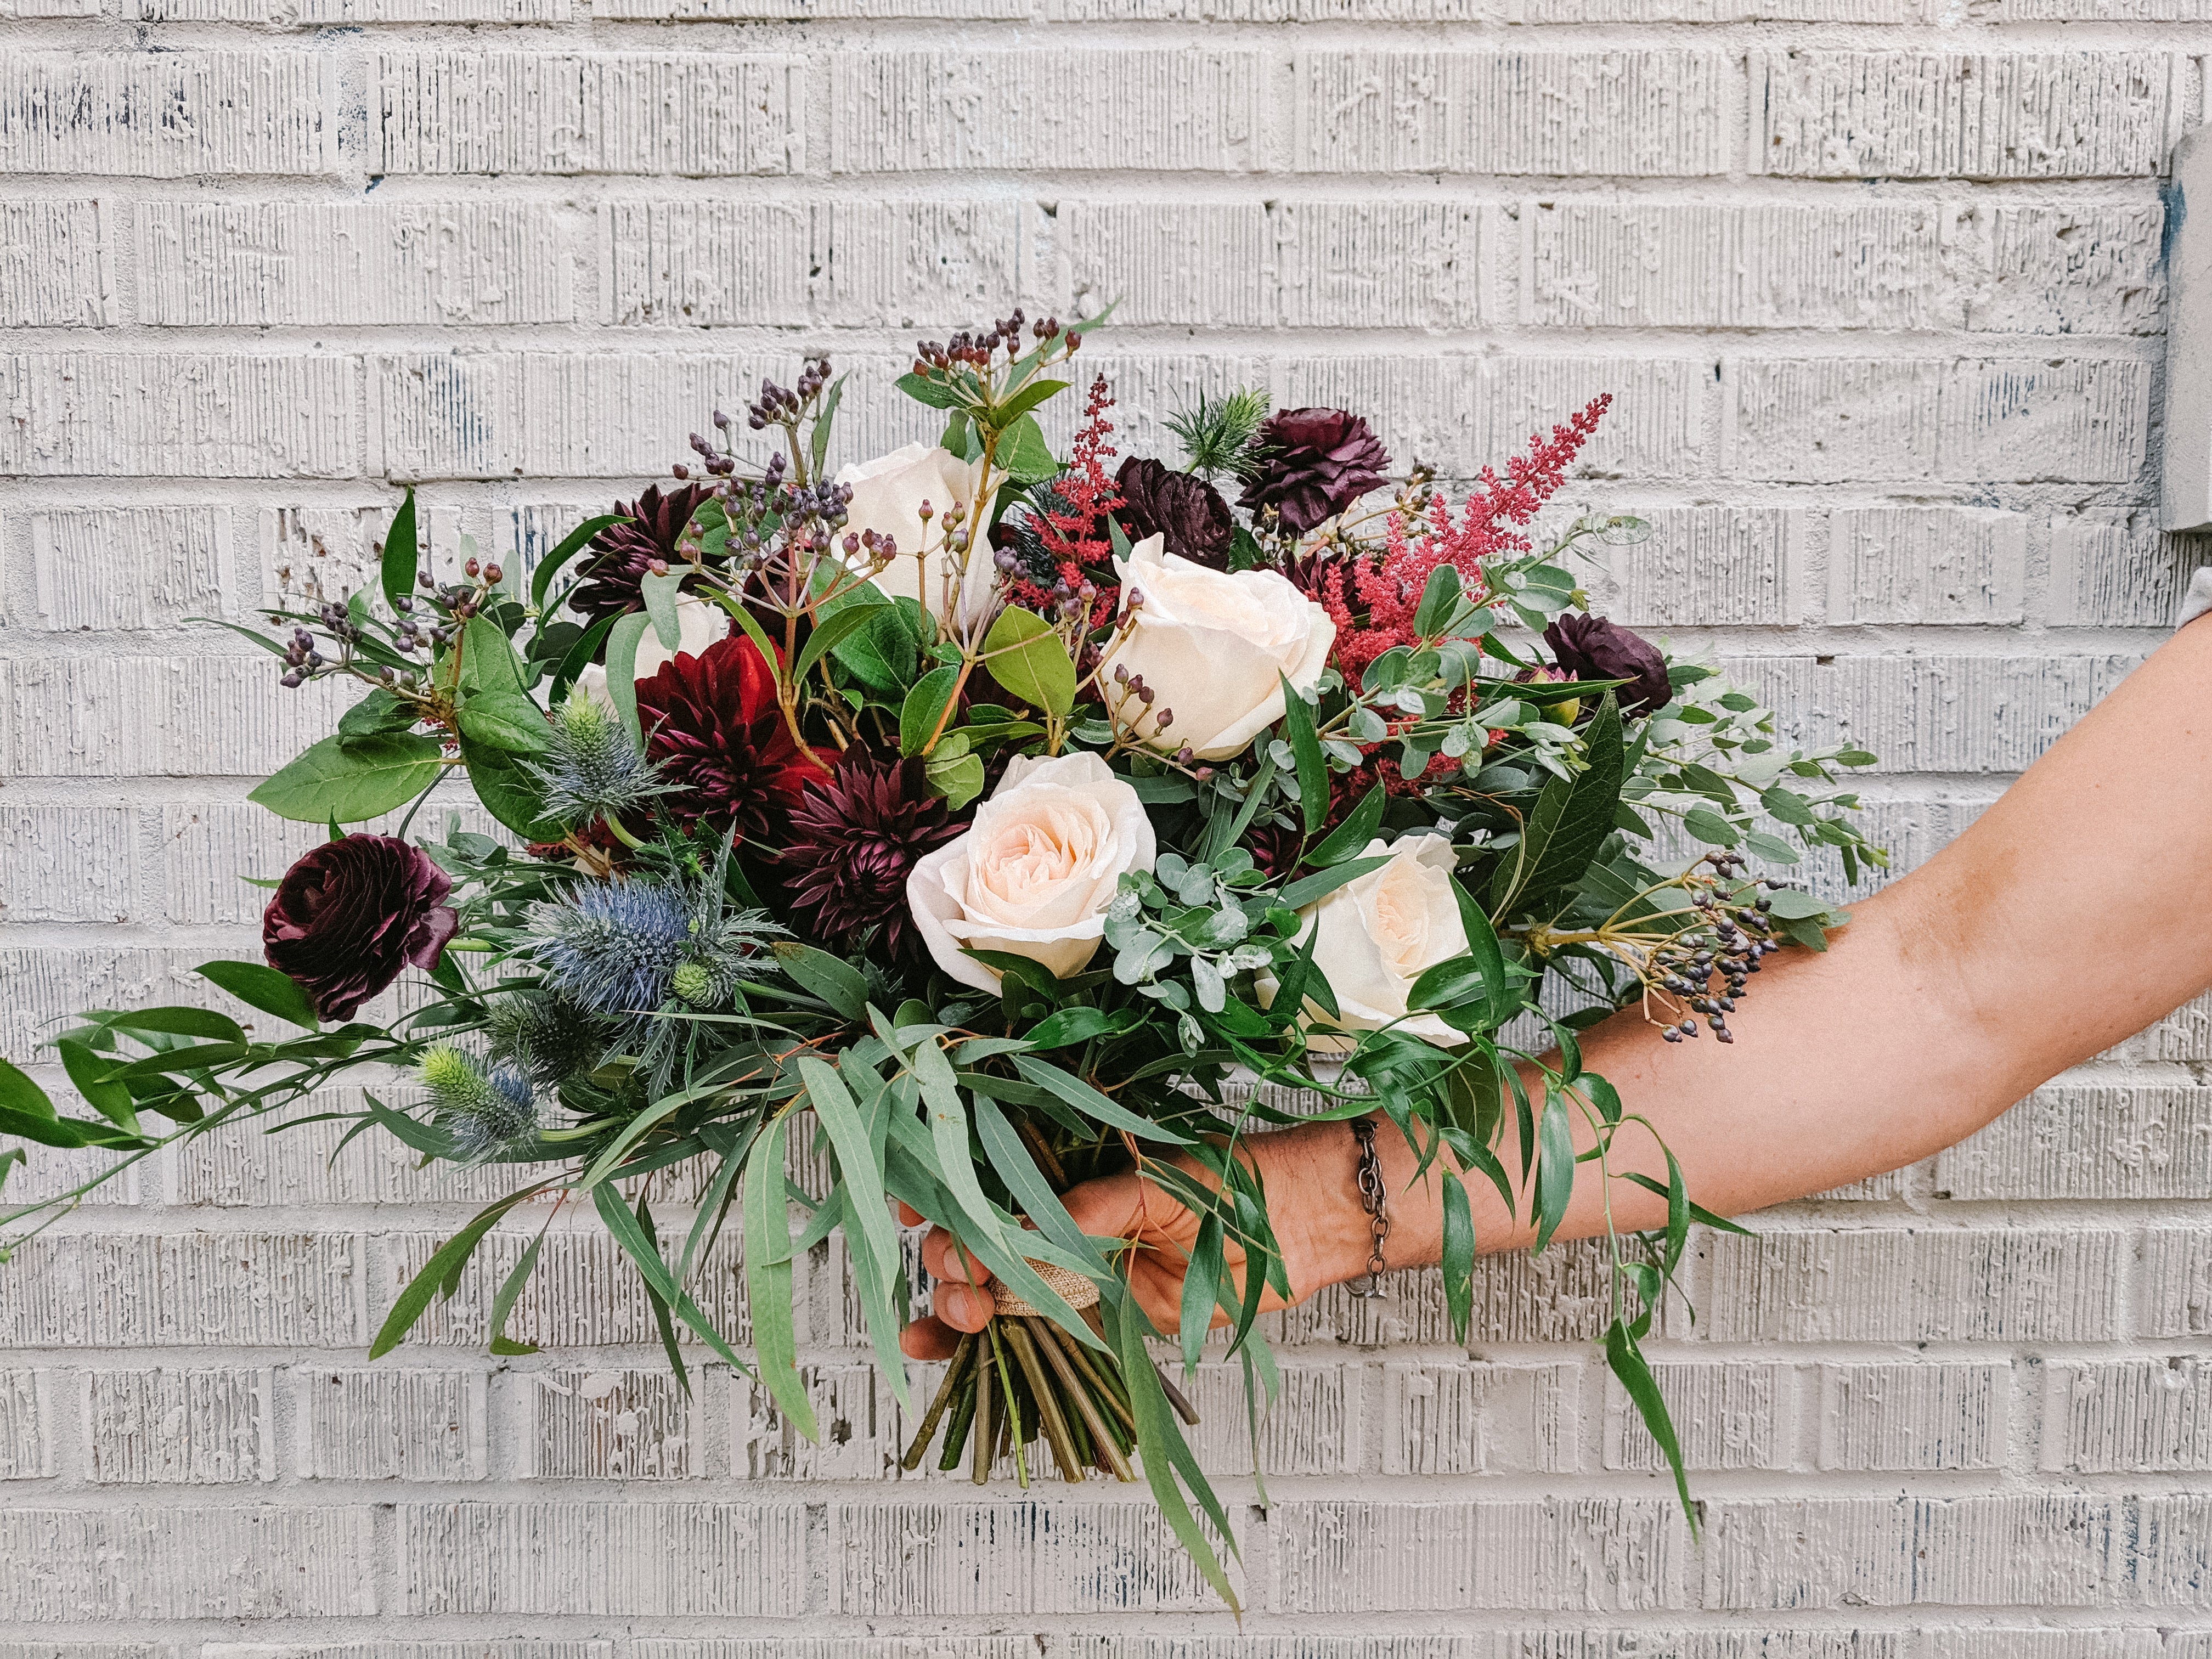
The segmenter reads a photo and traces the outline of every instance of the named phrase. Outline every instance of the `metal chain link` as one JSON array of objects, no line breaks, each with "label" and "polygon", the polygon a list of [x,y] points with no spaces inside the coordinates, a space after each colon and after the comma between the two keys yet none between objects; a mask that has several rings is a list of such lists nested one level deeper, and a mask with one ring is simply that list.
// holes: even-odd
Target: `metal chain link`
[{"label": "metal chain link", "polygon": [[1370,1299],[1386,1296],[1379,1278],[1387,1267],[1382,1248],[1389,1235],[1390,1224],[1385,1209],[1386,1183],[1375,1146],[1376,1126],[1371,1119],[1364,1117],[1352,1120],[1351,1126],[1358,1145],[1359,1159],[1357,1180],[1363,1208],[1370,1218],[1372,1239],[1370,1254],[1364,1279],[1352,1282],[1352,1294]]}]

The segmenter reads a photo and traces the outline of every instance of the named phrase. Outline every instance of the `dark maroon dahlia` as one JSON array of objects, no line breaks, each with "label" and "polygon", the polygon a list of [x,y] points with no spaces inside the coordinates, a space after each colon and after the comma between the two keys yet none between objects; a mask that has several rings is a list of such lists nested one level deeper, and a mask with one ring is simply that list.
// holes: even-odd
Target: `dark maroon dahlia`
[{"label": "dark maroon dahlia", "polygon": [[428,854],[392,836],[357,834],[323,843],[305,854],[289,869],[264,912],[263,926],[265,959],[297,982],[325,1018],[349,1019],[362,1004],[389,986],[407,964],[432,969],[459,926],[456,913],[443,904],[452,884]]},{"label": "dark maroon dahlia", "polygon": [[617,503],[612,511],[632,520],[609,526],[592,540],[581,565],[582,578],[567,599],[570,609],[590,620],[642,608],[641,582],[653,560],[660,560],[673,568],[687,563],[678,550],[683,533],[706,491],[697,484],[685,484],[664,495],[658,486],[650,487],[633,503]]},{"label": "dark maroon dahlia", "polygon": [[1545,638],[1559,666],[1577,679],[1624,680],[1618,694],[1623,713],[1648,714],[1665,705],[1674,695],[1662,653],[1640,636],[1604,618],[1571,611],[1556,618],[1545,630]]},{"label": "dark maroon dahlia", "polygon": [[1259,458],[1238,503],[1256,514],[1272,505],[1280,526],[1295,535],[1304,535],[1386,481],[1389,456],[1364,419],[1339,409],[1304,408],[1278,412],[1263,423],[1255,439]]},{"label": "dark maroon dahlia", "polygon": [[1124,501],[1115,514],[1133,542],[1158,533],[1163,536],[1164,550],[1218,570],[1228,570],[1237,525],[1227,503],[1212,485],[1191,474],[1172,471],[1156,459],[1132,458],[1124,460],[1115,477],[1115,487]]},{"label": "dark maroon dahlia", "polygon": [[775,842],[807,780],[823,775],[794,742],[776,701],[774,676],[750,637],[734,635],[715,641],[698,656],[679,653],[651,678],[636,682],[637,708],[648,755],[676,791],[661,798],[661,807],[688,826],[702,822],[718,834],[733,824],[747,841]]},{"label": "dark maroon dahlia", "polygon": [[787,842],[780,861],[798,928],[843,945],[865,929],[878,929],[878,939],[894,956],[908,955],[917,942],[905,893],[908,874],[922,856],[961,833],[965,824],[951,820],[945,802],[926,793],[923,764],[919,759],[880,759],[857,748],[847,754],[830,777],[811,779],[790,820]]}]

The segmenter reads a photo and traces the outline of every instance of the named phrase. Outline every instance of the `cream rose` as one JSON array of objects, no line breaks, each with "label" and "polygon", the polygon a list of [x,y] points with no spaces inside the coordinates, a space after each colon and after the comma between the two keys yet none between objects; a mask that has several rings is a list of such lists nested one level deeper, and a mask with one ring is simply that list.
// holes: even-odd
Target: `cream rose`
[{"label": "cream rose", "polygon": [[[1117,711],[1123,721],[1135,720],[1141,736],[1161,749],[1174,750],[1187,744],[1199,760],[1215,761],[1237,755],[1285,713],[1279,675],[1303,692],[1319,682],[1336,629],[1328,613],[1282,576],[1269,571],[1218,572],[1164,550],[1164,538],[1157,534],[1136,544],[1127,559],[1115,561],[1123,587],[1124,615],[1136,592],[1143,595],[1131,633],[1113,654],[1104,684],[1111,696],[1120,684],[1110,676],[1120,667],[1141,678],[1155,696],[1149,707],[1125,695]],[[1164,709],[1173,715],[1165,732],[1157,730],[1157,715]]]},{"label": "cream rose", "polygon": [[1359,856],[1388,856],[1389,863],[1338,888],[1302,912],[1315,939],[1313,962],[1327,978],[1340,1013],[1336,1024],[1346,1030],[1375,1030],[1389,1025],[1438,1044],[1456,1045],[1467,1039],[1432,1012],[1407,1017],[1410,989],[1425,969],[1468,952],[1468,941],[1452,884],[1457,855],[1443,836],[1413,834],[1387,844],[1378,837]]},{"label": "cream rose", "polygon": [[[688,594],[679,594],[676,605],[680,641],[672,652],[661,644],[657,629],[648,624],[641,635],[634,659],[634,678],[639,680],[650,679],[677,654],[699,655],[731,630],[730,615],[709,601]],[[575,683],[594,699],[612,711],[605,667],[593,663],[580,670]]]},{"label": "cream rose", "polygon": [[[848,533],[867,530],[895,538],[897,556],[873,580],[890,597],[915,599],[934,615],[944,617],[952,566],[942,521],[945,512],[957,502],[974,511],[981,481],[981,463],[964,463],[945,450],[915,443],[864,464],[849,465],[836,473],[834,482],[854,490],[848,508]],[[979,541],[975,556],[971,557],[951,622],[965,629],[988,619],[994,575],[990,550]],[[927,500],[934,515],[926,525],[919,509]],[[927,545],[927,583],[922,579],[922,551]]]},{"label": "cream rose", "polygon": [[1124,872],[1153,869],[1156,835],[1136,792],[1094,753],[1085,751],[1054,758],[1015,758],[994,796],[980,806],[968,831],[921,859],[909,874],[907,890],[910,909],[935,962],[951,977],[980,990],[996,994],[1000,975],[962,951],[964,945],[1026,957],[1062,978],[1083,969],[1103,940],[1105,913]]}]

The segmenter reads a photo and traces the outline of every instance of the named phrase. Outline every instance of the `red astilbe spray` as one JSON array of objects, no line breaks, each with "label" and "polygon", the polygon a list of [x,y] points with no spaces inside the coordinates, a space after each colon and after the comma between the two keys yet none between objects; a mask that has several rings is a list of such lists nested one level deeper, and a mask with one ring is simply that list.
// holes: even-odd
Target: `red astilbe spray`
[{"label": "red astilbe spray", "polygon": [[1337,625],[1334,661],[1355,687],[1364,667],[1386,651],[1416,640],[1413,622],[1430,574],[1442,564],[1457,568],[1466,595],[1480,603],[1487,594],[1485,562],[1499,556],[1514,556],[1530,551],[1531,543],[1521,531],[1564,483],[1567,470],[1612,402],[1610,393],[1599,395],[1566,424],[1532,437],[1527,455],[1511,458],[1504,479],[1486,465],[1455,522],[1441,493],[1432,496],[1425,518],[1410,520],[1396,512],[1389,516],[1382,553],[1355,556],[1326,568],[1316,595]]},{"label": "red astilbe spray", "polygon": [[[1086,401],[1085,422],[1073,441],[1069,468],[1050,485],[1059,505],[1049,505],[1035,515],[1039,541],[1070,592],[1080,592],[1087,580],[1095,585],[1103,614],[1111,614],[1111,540],[1105,520],[1124,502],[1105,464],[1116,452],[1110,440],[1115,427],[1104,412],[1115,403],[1103,374],[1094,376]],[[1018,576],[1007,584],[1008,595],[1016,603],[1044,611],[1054,601],[1036,580]]]}]

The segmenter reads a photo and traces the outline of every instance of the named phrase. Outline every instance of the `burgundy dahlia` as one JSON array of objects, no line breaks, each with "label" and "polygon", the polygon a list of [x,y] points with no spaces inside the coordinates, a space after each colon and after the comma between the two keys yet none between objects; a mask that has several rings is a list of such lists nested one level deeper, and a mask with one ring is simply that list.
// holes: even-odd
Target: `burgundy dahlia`
[{"label": "burgundy dahlia", "polygon": [[400,839],[359,833],[317,846],[289,867],[264,914],[264,956],[269,963],[295,980],[325,1018],[348,1019],[362,1004],[390,985],[405,965],[434,968],[459,925],[456,912],[443,904],[451,882],[428,855]]},{"label": "burgundy dahlia", "polygon": [[789,884],[790,903],[802,934],[811,931],[842,945],[864,928],[878,928],[881,943],[894,955],[906,955],[916,940],[904,890],[908,872],[923,855],[962,832],[963,824],[951,821],[945,802],[927,794],[921,760],[878,759],[856,747],[827,779],[811,778],[792,818],[781,864]]},{"label": "burgundy dahlia", "polygon": [[806,781],[822,775],[798,748],[777,705],[773,674],[750,638],[735,635],[716,641],[697,656],[680,653],[636,686],[638,712],[648,756],[678,791],[662,798],[665,809],[688,825],[703,821],[717,833],[735,823],[743,838],[774,842]]},{"label": "burgundy dahlia", "polygon": [[612,511],[634,521],[610,526],[592,540],[582,567],[583,578],[568,597],[568,606],[590,620],[642,608],[641,580],[653,560],[660,560],[673,568],[686,563],[678,550],[683,532],[706,492],[697,484],[686,484],[664,495],[658,486],[650,487],[633,503],[617,503]]},{"label": "burgundy dahlia", "polygon": [[1260,459],[1249,477],[1238,504],[1256,514],[1272,504],[1284,529],[1302,536],[1385,481],[1389,457],[1364,418],[1338,409],[1304,408],[1278,412],[1261,426],[1255,438]]},{"label": "burgundy dahlia", "polygon": [[1228,569],[1237,524],[1225,501],[1212,485],[1193,475],[1172,471],[1156,459],[1132,458],[1124,460],[1116,475],[1115,486],[1124,502],[1116,514],[1133,542],[1158,533],[1164,537],[1164,550],[1218,570]]},{"label": "burgundy dahlia", "polygon": [[1605,618],[1570,611],[1556,618],[1544,632],[1557,664],[1577,679],[1626,680],[1618,695],[1624,714],[1648,714],[1665,705],[1673,695],[1663,658],[1658,650],[1643,638]]}]

